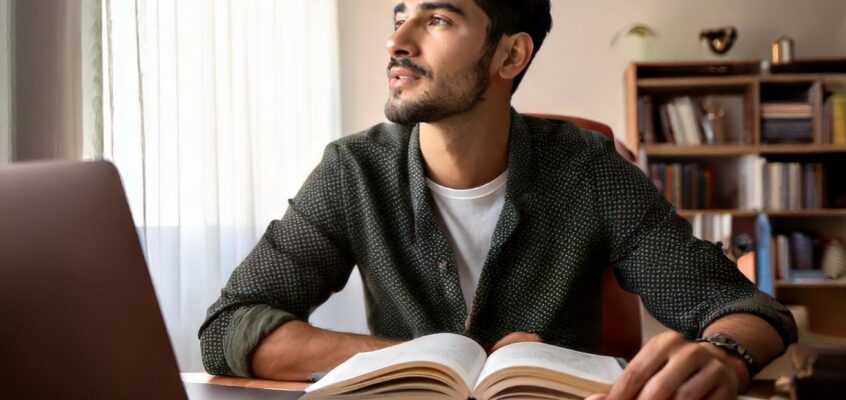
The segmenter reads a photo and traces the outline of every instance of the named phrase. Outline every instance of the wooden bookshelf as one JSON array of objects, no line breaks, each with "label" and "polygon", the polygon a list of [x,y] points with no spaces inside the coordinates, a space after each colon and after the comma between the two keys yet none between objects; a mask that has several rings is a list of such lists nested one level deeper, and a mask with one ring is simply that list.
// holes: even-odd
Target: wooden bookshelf
[{"label": "wooden bookshelf", "polygon": [[[813,237],[815,267],[819,269],[821,244],[837,239],[846,244],[846,143],[835,143],[828,102],[837,93],[846,93],[846,73],[771,73],[761,70],[759,61],[635,63],[625,73],[626,107],[626,146],[639,156],[639,164],[677,208],[679,215],[691,221],[714,230],[726,217],[730,223],[730,242],[739,235],[751,236],[757,244],[756,219],[760,213],[768,216],[773,234],[788,237],[797,232]],[[841,313],[846,306],[846,280],[782,280],[773,264],[770,283],[776,298],[785,303],[805,305],[809,311],[812,330],[816,333],[846,337],[846,320]],[[721,135],[718,141],[714,129],[709,132],[702,117],[714,110],[704,110],[705,98],[722,99],[734,107],[721,114]],[[801,193],[771,186],[767,180],[780,175],[771,175],[767,168],[784,168],[780,173],[786,174],[796,164],[802,169],[799,178]],[[690,103],[699,113],[675,110],[673,122],[664,108],[689,107]],[[675,128],[687,128],[694,124],[698,135],[692,143],[689,128],[678,133]],[[773,198],[792,195],[790,207]],[[695,205],[710,204],[710,208],[683,206],[682,202]],[[690,200],[705,193],[709,201]],[[700,176],[705,170],[708,184],[704,186]],[[788,186],[796,190],[795,180]],[[761,175],[750,174],[757,169]],[[789,125],[798,120],[801,124]]]}]

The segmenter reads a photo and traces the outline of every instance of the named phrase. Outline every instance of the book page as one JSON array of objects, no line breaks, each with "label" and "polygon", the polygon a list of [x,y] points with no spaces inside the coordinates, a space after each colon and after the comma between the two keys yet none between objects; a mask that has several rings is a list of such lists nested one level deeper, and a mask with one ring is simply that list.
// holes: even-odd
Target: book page
[{"label": "book page", "polygon": [[486,356],[484,349],[473,340],[464,336],[450,333],[440,333],[425,336],[384,349],[357,354],[331,371],[319,381],[305,389],[309,392],[371,372],[406,362],[430,362],[443,365],[455,371],[463,380],[467,388],[471,388],[484,364]]},{"label": "book page", "polygon": [[476,382],[481,382],[489,375],[502,369],[513,367],[535,367],[553,370],[585,379],[610,384],[621,374],[622,369],[616,359],[610,357],[581,352],[543,343],[526,342],[507,345],[490,355]]}]

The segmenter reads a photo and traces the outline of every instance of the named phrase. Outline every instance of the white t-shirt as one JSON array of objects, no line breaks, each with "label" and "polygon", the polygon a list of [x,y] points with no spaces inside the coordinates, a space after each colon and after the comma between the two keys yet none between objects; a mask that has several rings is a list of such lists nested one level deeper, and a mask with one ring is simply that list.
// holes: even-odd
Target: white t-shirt
[{"label": "white t-shirt", "polygon": [[492,238],[496,224],[504,205],[505,190],[507,178],[507,170],[492,181],[476,188],[459,190],[441,186],[427,178],[426,182],[432,193],[436,208],[437,222],[449,240],[455,256],[460,281],[468,312],[471,310],[474,297],[484,263],[490,248]]}]

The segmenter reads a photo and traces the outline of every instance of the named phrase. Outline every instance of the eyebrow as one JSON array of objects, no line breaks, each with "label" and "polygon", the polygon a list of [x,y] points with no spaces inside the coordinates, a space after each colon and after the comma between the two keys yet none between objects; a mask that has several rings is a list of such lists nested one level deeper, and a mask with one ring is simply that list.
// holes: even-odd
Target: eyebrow
[{"label": "eyebrow", "polygon": [[[459,15],[465,17],[466,15],[462,9],[453,4],[444,2],[426,2],[418,5],[419,9],[428,11],[437,10],[445,10]],[[394,8],[394,15],[405,12],[407,9],[405,3],[398,3]]]}]

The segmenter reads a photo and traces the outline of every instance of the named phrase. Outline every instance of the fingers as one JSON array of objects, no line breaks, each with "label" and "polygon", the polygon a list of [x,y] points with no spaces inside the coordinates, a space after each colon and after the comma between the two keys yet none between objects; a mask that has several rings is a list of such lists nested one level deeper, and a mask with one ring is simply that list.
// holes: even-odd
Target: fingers
[{"label": "fingers", "polygon": [[606,400],[607,395],[603,393],[600,393],[589,396],[584,400]]},{"label": "fingers", "polygon": [[648,380],[644,386],[638,398],[659,400],[671,398],[674,392],[679,388],[693,375],[700,369],[711,361],[710,354],[699,346],[688,344],[679,348],[660,371]]},{"label": "fingers", "polygon": [[738,387],[738,378],[722,359],[713,355],[707,348],[697,344],[688,342],[675,332],[669,332],[658,336],[645,345],[613,385],[607,396],[594,396],[592,400],[621,400],[644,399],[654,400],[673,399],[718,399],[731,398],[736,395]]},{"label": "fingers", "polygon": [[514,332],[507,335],[501,339],[490,349],[489,353],[494,352],[500,348],[510,344],[522,342],[543,342],[539,335],[525,332]]},{"label": "fingers", "polygon": [[725,387],[728,391],[727,393],[736,393],[737,389],[737,378],[732,374],[725,371],[722,364],[716,361],[711,361],[706,366],[701,369],[676,390],[674,398],[678,400],[697,399],[705,398],[706,394],[721,386]]},{"label": "fingers", "polygon": [[674,332],[668,332],[655,337],[646,344],[624,370],[612,387],[612,389],[608,394],[608,399],[621,400],[627,400],[634,399],[649,379],[657,373],[667,362],[669,358],[669,351],[681,341],[684,342],[683,338]]}]

